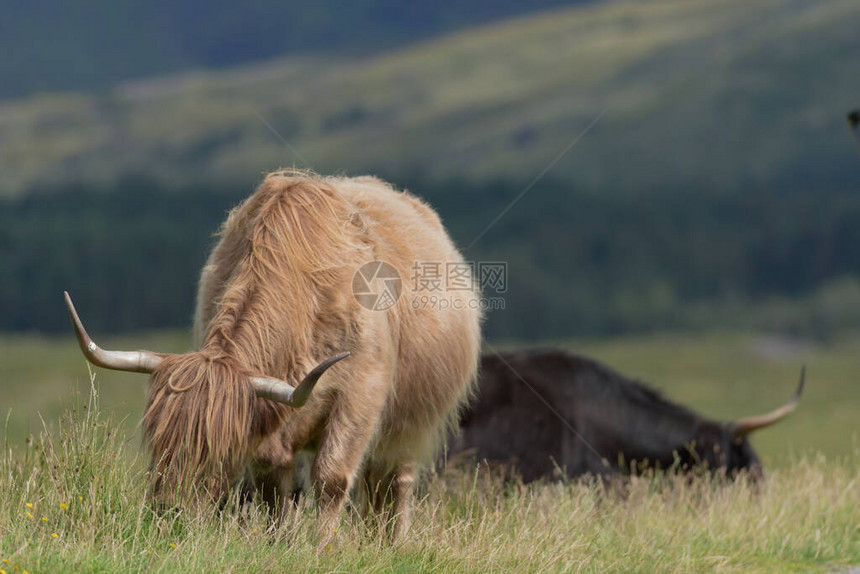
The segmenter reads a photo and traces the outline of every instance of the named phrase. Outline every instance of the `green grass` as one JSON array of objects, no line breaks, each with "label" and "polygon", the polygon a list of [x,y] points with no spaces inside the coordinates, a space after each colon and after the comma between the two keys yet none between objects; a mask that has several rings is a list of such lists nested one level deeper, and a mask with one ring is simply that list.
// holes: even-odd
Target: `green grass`
[{"label": "green grass", "polygon": [[145,472],[140,458],[116,421],[100,412],[97,394],[82,394],[51,433],[44,433],[24,449],[6,449],[0,462],[0,569],[6,572],[115,572],[119,571],[208,572],[226,571],[501,572],[519,571],[648,572],[779,572],[825,570],[860,562],[860,447],[837,459],[815,454],[793,459],[791,467],[774,470],[763,487],[756,489],[742,480],[728,486],[707,480],[640,478],[631,482],[625,496],[608,495],[582,484],[504,485],[484,472],[448,472],[429,481],[415,506],[413,528],[403,545],[385,545],[377,527],[346,513],[333,545],[319,550],[312,536],[315,520],[313,507],[305,502],[280,529],[273,529],[264,509],[252,508],[245,518],[230,509],[224,512],[186,510],[164,515],[155,513],[145,501]]}]

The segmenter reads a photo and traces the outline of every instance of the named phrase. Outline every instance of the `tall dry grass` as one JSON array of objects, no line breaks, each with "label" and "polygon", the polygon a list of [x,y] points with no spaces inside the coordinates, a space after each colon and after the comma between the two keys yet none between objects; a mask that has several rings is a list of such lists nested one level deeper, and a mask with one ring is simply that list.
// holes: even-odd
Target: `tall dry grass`
[{"label": "tall dry grass", "polygon": [[579,483],[530,485],[506,484],[482,470],[450,471],[429,480],[415,506],[412,531],[404,545],[389,546],[377,525],[346,513],[333,546],[318,550],[312,536],[315,518],[312,504],[305,502],[280,528],[274,528],[264,509],[255,507],[245,517],[234,509],[157,513],[145,502],[146,476],[139,445],[99,410],[96,386],[90,395],[67,412],[56,432],[44,432],[25,449],[6,448],[0,465],[0,570],[5,572],[232,571],[498,572],[521,571],[649,572],[838,570],[839,565],[860,563],[860,448],[854,447],[853,454],[836,460],[813,454],[797,458],[790,467],[774,470],[761,488],[742,480],[728,485],[717,480],[656,477],[631,479],[623,496],[603,494],[600,488]]}]

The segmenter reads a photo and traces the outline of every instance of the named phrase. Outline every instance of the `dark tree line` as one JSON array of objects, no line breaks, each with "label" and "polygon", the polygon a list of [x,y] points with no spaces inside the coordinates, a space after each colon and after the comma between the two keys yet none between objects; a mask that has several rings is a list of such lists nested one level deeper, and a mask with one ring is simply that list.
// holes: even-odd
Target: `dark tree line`
[{"label": "dark tree line", "polygon": [[[725,308],[744,319],[761,302],[777,297],[798,301],[798,305],[828,284],[860,276],[860,197],[848,192],[812,193],[765,191],[729,193],[684,190],[646,191],[633,197],[573,189],[561,182],[546,181],[533,190],[465,253],[473,261],[507,261],[509,287],[503,295],[506,310],[491,312],[485,327],[488,336],[539,339],[697,326],[712,319],[725,322]],[[198,272],[213,242],[212,236],[230,208],[241,200],[250,190],[200,188],[164,189],[146,179],[131,177],[106,189],[78,186],[34,191],[21,199],[0,202],[0,331],[64,332],[69,328],[60,293],[69,289],[92,331],[126,331],[190,325]],[[417,183],[409,186],[437,208],[460,246],[466,247],[523,187],[515,184]]]}]

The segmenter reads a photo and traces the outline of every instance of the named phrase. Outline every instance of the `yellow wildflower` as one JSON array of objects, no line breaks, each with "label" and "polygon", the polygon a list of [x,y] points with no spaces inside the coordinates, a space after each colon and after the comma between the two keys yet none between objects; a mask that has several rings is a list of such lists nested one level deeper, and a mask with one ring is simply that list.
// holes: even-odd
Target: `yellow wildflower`
[{"label": "yellow wildflower", "polygon": [[28,512],[26,512],[27,517],[31,519],[35,518],[34,517],[32,513]]},{"label": "yellow wildflower", "polygon": [[58,539],[58,533],[55,532],[51,534],[51,537],[56,539],[57,537]]},{"label": "yellow wildflower", "polygon": [[61,503],[58,505],[60,509],[65,510],[66,510],[70,507],[68,505],[64,503]]},{"label": "yellow wildflower", "polygon": [[43,516],[41,519],[43,522],[48,522],[48,518]]},{"label": "yellow wildflower", "polygon": [[6,574],[5,570],[0,569],[0,574]]},{"label": "yellow wildflower", "polygon": [[33,503],[29,502],[25,503],[25,505],[26,507],[32,509],[33,507]]},{"label": "yellow wildflower", "polygon": [[169,547],[174,549],[178,546],[175,543],[171,542],[170,544],[169,542]]},{"label": "yellow wildflower", "polygon": [[9,560],[7,559],[2,559],[2,562],[5,564],[9,564]]},{"label": "yellow wildflower", "polygon": [[79,496],[78,499],[81,503],[83,501],[83,497],[81,496]]},{"label": "yellow wildflower", "polygon": [[326,546],[326,550],[329,551],[333,551],[333,545],[329,544]]}]

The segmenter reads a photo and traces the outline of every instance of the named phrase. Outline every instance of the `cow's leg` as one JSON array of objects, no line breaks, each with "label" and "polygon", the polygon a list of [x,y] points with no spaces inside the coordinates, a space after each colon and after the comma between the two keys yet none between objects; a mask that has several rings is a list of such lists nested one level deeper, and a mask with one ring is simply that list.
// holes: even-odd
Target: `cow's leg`
[{"label": "cow's leg", "polygon": [[368,470],[365,476],[365,483],[361,485],[367,502],[362,508],[365,520],[377,519],[381,531],[387,530],[391,539],[396,542],[402,540],[409,527],[412,495],[417,474],[417,463],[411,462],[397,465],[392,471]]},{"label": "cow's leg", "polygon": [[409,462],[398,466],[392,473],[390,485],[392,500],[392,504],[390,508],[390,532],[393,542],[399,542],[403,541],[409,528],[411,516],[410,517],[414,486],[417,478],[418,466],[416,462]]},{"label": "cow's leg", "polygon": [[294,468],[290,467],[281,467],[277,468],[271,468],[263,472],[256,472],[254,481],[255,491],[265,503],[275,520],[274,527],[279,527],[290,511],[296,507],[293,497],[296,487]]},{"label": "cow's leg", "polygon": [[340,514],[373,434],[376,420],[370,420],[342,403],[334,407],[327,422],[311,472],[311,477],[313,484],[319,511],[318,536],[319,545],[323,547],[329,543],[336,532]]},{"label": "cow's leg", "polygon": [[238,484],[239,493],[238,500],[238,509],[242,519],[247,519],[250,513],[256,493],[256,489],[254,483],[254,479],[250,467],[246,467],[243,477]]},{"label": "cow's leg", "polygon": [[370,522],[376,513],[379,503],[379,494],[383,486],[384,473],[381,474],[379,468],[370,463],[364,468],[362,475],[362,480],[352,492],[352,497],[350,501],[357,512],[365,521]]}]

